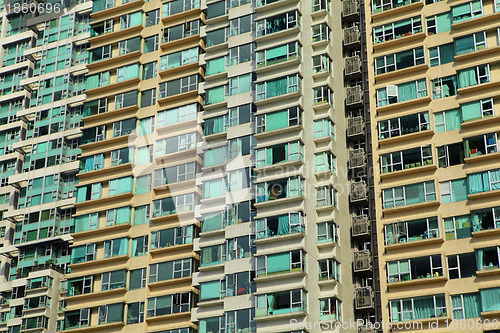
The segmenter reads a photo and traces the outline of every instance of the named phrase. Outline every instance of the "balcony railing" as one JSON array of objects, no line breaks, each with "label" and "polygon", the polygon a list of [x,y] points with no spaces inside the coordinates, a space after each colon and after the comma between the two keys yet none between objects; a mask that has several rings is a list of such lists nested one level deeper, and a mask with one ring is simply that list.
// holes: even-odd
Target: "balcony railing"
[{"label": "balcony railing", "polygon": [[354,270],[355,272],[359,272],[369,270],[371,270],[372,266],[372,261],[371,252],[368,250],[364,250],[362,251],[358,251],[354,252]]},{"label": "balcony railing", "polygon": [[365,165],[365,152],[363,148],[358,148],[360,149],[350,150],[349,153],[349,165],[350,169],[358,168],[360,167],[364,167]]},{"label": "balcony railing", "polygon": [[365,235],[369,234],[370,230],[370,221],[367,215],[361,215],[359,216],[353,216],[352,219],[352,232],[353,236],[358,236]]},{"label": "balcony railing", "polygon": [[367,185],[365,181],[359,181],[361,182],[356,182],[351,184],[351,202],[362,201],[367,200],[368,196],[368,190]]},{"label": "balcony railing", "polygon": [[355,56],[351,57],[345,58],[345,75],[349,75],[357,73],[360,73],[362,64],[362,59],[358,56]]},{"label": "balcony railing", "polygon": [[343,8],[343,13],[342,11],[343,17],[345,17],[353,15],[358,14],[359,8],[359,2],[356,0],[344,0],[343,2],[342,0]]},{"label": "balcony railing", "polygon": [[363,135],[365,130],[365,123],[363,117],[359,116],[355,117],[352,117],[348,118],[348,124],[347,135],[351,137],[361,135]]},{"label": "balcony railing", "polygon": [[31,272],[35,272],[47,269],[51,269],[63,274],[67,271],[64,268],[54,264],[55,263],[46,263],[48,262],[45,263],[36,265],[31,267]]},{"label": "balcony railing", "polygon": [[348,105],[352,105],[360,103],[362,103],[363,99],[363,90],[361,86],[357,85],[353,87],[347,87],[346,90],[346,104]]},{"label": "balcony railing", "polygon": [[361,288],[356,288],[355,293],[355,305],[357,310],[369,308],[373,308],[374,303],[373,300],[373,291],[371,287],[363,287]]},{"label": "balcony railing", "polygon": [[344,46],[350,45],[353,44],[358,43],[360,39],[360,34],[359,27],[357,26],[353,26],[344,29]]},{"label": "balcony railing", "polygon": [[358,333],[375,333],[375,330],[371,327],[361,327],[358,329]]}]

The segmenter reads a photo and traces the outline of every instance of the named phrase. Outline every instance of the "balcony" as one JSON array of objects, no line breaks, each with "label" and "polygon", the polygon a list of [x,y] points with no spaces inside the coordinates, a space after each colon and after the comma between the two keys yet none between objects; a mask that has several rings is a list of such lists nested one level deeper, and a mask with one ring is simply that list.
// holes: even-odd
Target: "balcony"
[{"label": "balcony", "polygon": [[368,271],[372,269],[372,261],[371,252],[368,250],[364,250],[362,251],[358,251],[354,252],[354,259],[353,263],[354,267],[354,272],[357,272]]},{"label": "balcony", "polygon": [[343,45],[346,46],[353,46],[358,44],[360,40],[360,37],[361,33],[358,26],[354,26],[346,28],[343,30],[344,34]]},{"label": "balcony", "polygon": [[364,148],[360,148],[358,149],[350,150],[349,153],[349,167],[350,169],[354,169],[358,168],[365,167],[365,153]]},{"label": "balcony", "polygon": [[374,302],[373,291],[371,287],[364,287],[360,288],[356,288],[355,291],[355,304],[356,310],[366,309],[369,308],[373,308],[374,306]]},{"label": "balcony", "polygon": [[347,87],[346,90],[346,106],[350,106],[362,103],[363,101],[363,90],[361,86],[357,85],[353,87]]},{"label": "balcony", "polygon": [[362,61],[360,57],[358,56],[355,56],[351,57],[345,58],[345,75],[349,75],[361,73],[362,65]]},{"label": "balcony", "polygon": [[342,14],[344,18],[348,17],[349,16],[357,15],[359,12],[359,2],[356,0],[344,0],[343,2],[342,0],[342,5],[343,9]]},{"label": "balcony", "polygon": [[361,327],[358,329],[358,333],[375,333],[375,330],[371,327]]},{"label": "balcony", "polygon": [[360,116],[355,116],[357,117],[349,117],[348,120],[348,124],[347,133],[348,137],[355,137],[364,135],[365,127],[365,125],[364,118]]},{"label": "balcony", "polygon": [[355,236],[360,236],[369,235],[370,233],[370,220],[367,215],[361,215],[359,216],[353,216],[352,219],[352,234],[355,238]]},{"label": "balcony", "polygon": [[356,182],[351,184],[351,193],[350,197],[352,202],[366,201],[368,198],[368,188],[366,182],[367,181],[359,181],[361,182]]}]

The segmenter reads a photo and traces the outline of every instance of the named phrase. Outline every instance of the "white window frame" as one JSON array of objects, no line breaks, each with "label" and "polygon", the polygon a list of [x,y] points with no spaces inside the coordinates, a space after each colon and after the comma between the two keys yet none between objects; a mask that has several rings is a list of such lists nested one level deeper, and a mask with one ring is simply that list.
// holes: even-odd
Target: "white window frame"
[{"label": "white window frame", "polygon": [[443,197],[448,196],[449,196],[449,203],[452,203],[453,201],[453,197],[452,190],[451,181],[445,181],[443,182],[439,182],[440,194],[440,198],[442,203],[443,201]]},{"label": "white window frame", "polygon": [[250,86],[251,84],[251,74],[244,74],[242,75],[230,78],[229,79],[229,96],[233,96],[238,94],[240,93],[239,88],[240,84],[240,80],[247,78],[247,77],[250,78]]},{"label": "white window frame", "polygon": [[[319,299],[319,300],[321,304],[321,301],[325,302],[328,306],[328,308],[326,309],[320,309],[320,316],[325,315],[332,316],[330,315],[335,314],[337,320],[341,318],[342,309],[342,305],[341,307],[342,302],[336,297],[329,297],[327,298],[323,298]],[[333,309],[333,304],[335,304],[335,309]],[[331,312],[335,310],[334,314]]]},{"label": "white window frame", "polygon": [[[292,43],[287,43],[287,55],[286,60],[288,60],[293,57],[294,58],[299,56],[300,55],[301,47],[299,43],[297,42],[290,42]],[[259,67],[268,65],[267,64],[267,56],[266,58],[267,53],[271,50],[283,46],[281,45],[274,47],[261,51],[256,52],[256,58],[257,66]]]},{"label": "white window frame", "polygon": [[[482,1],[477,1],[480,3],[481,7],[479,11],[474,12],[472,8],[472,2],[476,2],[473,0],[468,3],[469,5],[469,13],[471,16],[472,17],[465,19],[467,20],[472,19],[476,17],[484,15],[483,14],[483,6]],[[455,23],[461,21],[459,20],[454,20],[454,18],[452,15],[452,23]]]},{"label": "white window frame", "polygon": [[[385,191],[387,190],[391,190],[392,192],[392,199],[393,207],[396,207],[395,204],[396,201],[403,200],[404,203],[403,206],[407,205],[406,200],[405,191],[407,186],[409,186],[419,184],[423,184],[424,192],[425,202],[429,201],[427,198],[428,196],[433,194],[436,195],[435,189],[434,188],[434,192],[427,192],[427,184],[432,182],[433,183],[435,182],[433,181],[426,181],[424,182],[414,183],[412,184],[399,186],[386,189],[385,188],[382,192],[383,202],[383,206],[385,207],[386,200],[385,199]],[[396,197],[396,189],[398,189],[401,188],[402,190],[402,196],[400,197]],[[434,186],[435,188],[435,183]]]},{"label": "white window frame", "polygon": [[316,134],[319,133],[324,135],[322,135],[317,137],[318,138],[329,136],[333,138],[334,136],[334,124],[330,118],[322,118],[314,121],[315,124],[319,122],[321,122],[322,126],[321,130],[315,130],[314,137],[316,138]]},{"label": "white window frame", "polygon": [[319,207],[334,206],[335,200],[334,198],[335,194],[335,190],[333,187],[329,186],[322,186],[324,187],[320,187],[316,188],[316,207]]},{"label": "white window frame", "polygon": [[[329,42],[331,38],[331,30],[327,23],[325,22],[315,25],[312,26],[312,41],[313,43],[325,40]],[[314,31],[317,30],[316,32]]]},{"label": "white window frame", "polygon": [[[330,238],[333,243],[338,243],[339,237],[340,237],[339,232],[339,228],[337,224],[333,222],[322,222],[317,224],[317,242],[319,242],[321,237],[324,241],[325,242],[329,241]],[[325,225],[325,233],[320,233],[320,229],[319,231],[321,225]]]},{"label": "white window frame", "polygon": [[[329,280],[332,279],[337,280],[335,281],[340,281],[341,272],[341,267],[340,263],[336,260],[332,258],[326,258],[328,259],[323,259],[318,261],[319,273],[320,278],[322,275],[326,274]],[[320,267],[323,260],[326,264],[326,271],[322,271]],[[332,267],[333,271],[331,271],[330,266]],[[329,278],[332,276],[334,278]]]},{"label": "white window frame", "polygon": [[[250,16],[250,21],[253,23],[253,19],[252,15],[246,15],[244,16],[243,16],[233,19],[230,20],[230,36],[236,36],[240,34],[240,30],[242,26],[242,22],[241,24],[242,19],[246,17],[246,16]],[[252,31],[253,29],[253,25],[254,24],[251,24],[249,31]]]},{"label": "white window frame", "polygon": [[[485,118],[490,116],[494,116],[494,107],[493,98],[490,97],[490,98],[480,100],[481,110],[481,114],[482,118]],[[489,105],[487,108],[486,105]]]},{"label": "white window frame", "polygon": [[[483,46],[484,47],[480,49],[483,49],[487,47],[487,42],[486,33],[485,31],[482,31],[475,33],[471,36],[473,36],[474,46],[474,50],[477,51],[479,47]],[[479,43],[477,39],[479,34],[482,34],[483,38],[484,39],[480,42]]]},{"label": "white window frame", "polygon": [[298,23],[300,15],[298,11],[290,11],[292,12],[288,12],[276,15],[272,17],[263,19],[256,22],[256,36],[258,37],[267,35],[266,30],[267,25],[268,21],[273,21],[276,17],[277,16],[284,15],[285,17],[286,26],[285,30],[295,27]]},{"label": "white window frame", "polygon": [[[313,73],[327,72],[330,73],[331,71],[331,65],[332,61],[330,57],[325,53],[326,54],[322,54],[314,56],[313,57]],[[319,59],[319,65],[314,65],[316,59]]]},{"label": "white window frame", "polygon": [[[415,297],[403,299],[394,300],[390,301],[390,305],[389,307],[390,311],[390,315],[391,321],[394,314],[393,312],[392,314],[392,309],[394,308],[392,304],[394,302],[399,303],[399,307],[400,311],[396,312],[401,317],[401,321],[405,321],[404,320],[404,314],[407,313],[411,313],[411,319],[408,320],[414,320],[415,316],[415,309],[414,302],[415,298],[425,297],[429,297],[432,296],[434,308],[434,317],[438,318],[438,313],[439,309],[443,310],[443,309],[446,310],[446,301],[444,302],[445,306],[444,308],[439,307],[439,308],[437,306],[436,297],[442,295],[444,298],[444,294],[437,294],[439,295],[434,295]],[[404,301],[410,301],[411,306],[411,310],[402,310],[406,308],[403,304]]]},{"label": "white window frame", "polygon": [[90,308],[86,308],[84,309],[80,309],[79,327],[83,327],[91,325],[90,324]]}]

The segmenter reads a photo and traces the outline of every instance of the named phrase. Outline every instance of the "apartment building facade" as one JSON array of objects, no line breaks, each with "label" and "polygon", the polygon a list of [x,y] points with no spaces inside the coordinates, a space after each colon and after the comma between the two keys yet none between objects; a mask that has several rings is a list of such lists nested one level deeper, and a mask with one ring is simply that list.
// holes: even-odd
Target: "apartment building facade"
[{"label": "apartment building facade", "polygon": [[[87,230],[75,230],[72,250],[87,254],[82,262],[72,262],[68,280],[85,277],[93,287],[87,289],[88,296],[68,298],[68,313],[80,316],[78,325],[96,329],[135,330],[182,332],[197,329],[202,332],[229,330],[256,331],[294,331],[306,322],[353,320],[352,252],[350,242],[350,188],[347,184],[346,119],[344,104],[343,50],[332,46],[342,43],[342,10],[340,5],[322,1],[312,4],[295,1],[277,2],[201,2],[178,1],[163,3],[134,1],[122,4],[94,2],[91,26],[89,73],[87,79],[81,158],[86,169],[79,176],[76,219],[87,221]],[[108,274],[119,276],[119,287],[108,288]],[[141,285],[130,288],[141,277]]]},{"label": "apartment building facade", "polygon": [[60,290],[70,258],[69,245],[73,228],[74,201],[73,194],[77,180],[80,129],[87,56],[88,22],[91,2],[68,1],[55,6],[42,4],[37,15],[32,10],[21,10],[27,3],[15,2],[1,3],[1,55],[2,59],[0,79],[2,86],[1,98],[2,178],[0,193],[2,197],[2,260],[0,330],[4,332],[37,331],[55,331],[65,305]]},{"label": "apartment building facade", "polygon": [[[463,328],[468,332],[497,331],[498,327],[486,323],[498,319],[498,243],[496,216],[499,205],[496,182],[498,171],[497,153],[499,72],[498,65],[498,38],[499,6],[497,1],[423,1],[374,1],[365,4],[368,54],[375,193],[382,320],[396,324],[423,322],[423,331],[455,332]],[[453,319],[458,326],[448,326]]]},{"label": "apartment building facade", "polygon": [[[200,332],[221,331],[224,327],[263,332],[289,332],[323,321],[348,321],[354,319],[351,262],[349,198],[346,145],[346,120],[344,112],[343,50],[334,45],[342,45],[342,4],[326,1],[301,2],[302,1],[206,1],[207,22],[202,31],[206,46],[201,62],[205,67],[205,81],[199,89],[205,98],[202,120],[204,126],[203,167],[199,178],[203,193],[198,212],[202,230],[194,248],[200,251],[200,269],[192,279],[200,289],[200,299],[192,320],[198,321]],[[309,331],[320,328],[309,326]]]},{"label": "apartment building facade", "polygon": [[166,332],[170,333],[238,331],[243,332],[283,332],[316,331],[321,320],[325,331],[339,331],[333,324],[358,319],[375,320],[376,316],[372,234],[369,168],[370,138],[365,129],[368,99],[360,92],[365,84],[363,7],[358,2],[300,1],[128,1],[107,0],[88,2],[63,2],[61,13],[27,16],[4,7],[1,13],[2,43],[0,137],[4,137],[0,199],[3,205],[1,261],[2,265],[0,331],[10,332]]},{"label": "apartment building facade", "polygon": [[197,304],[198,292],[192,285],[192,275],[199,265],[199,255],[193,250],[193,241],[199,230],[199,223],[195,218],[195,204],[199,199],[200,191],[195,178],[200,169],[200,160],[196,147],[202,132],[197,120],[202,103],[198,93],[198,85],[204,76],[197,59],[203,48],[199,31],[205,20],[199,2],[175,1],[164,3],[160,1],[136,1],[130,2],[96,1],[92,4],[89,72],[86,79],[86,98],[83,116],[81,169],[76,202],[76,223],[72,247],[73,258],[67,278],[69,286],[76,286],[79,292],[67,297],[64,330],[119,331],[191,332],[196,326],[191,322],[191,309]]}]

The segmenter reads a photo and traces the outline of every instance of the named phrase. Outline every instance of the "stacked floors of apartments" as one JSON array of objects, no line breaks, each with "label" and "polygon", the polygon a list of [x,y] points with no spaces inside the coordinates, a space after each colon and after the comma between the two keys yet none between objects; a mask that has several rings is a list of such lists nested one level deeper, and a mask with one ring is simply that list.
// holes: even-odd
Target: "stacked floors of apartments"
[{"label": "stacked floors of apartments", "polygon": [[[322,321],[339,322],[354,318],[350,229],[349,190],[347,185],[343,68],[342,49],[333,46],[342,44],[341,4],[293,1],[265,2],[212,1],[205,3],[190,1],[136,1],[120,3],[102,1],[93,3],[86,96],[83,112],[82,149],[71,260],[69,268],[64,331],[224,332],[282,332],[301,331],[306,324]],[[325,330],[339,331],[332,326]]]},{"label": "stacked floors of apartments", "polygon": [[379,260],[382,319],[402,328],[393,328],[392,332],[403,331],[404,324],[409,328],[432,332],[497,332],[500,306],[499,259],[499,186],[498,139],[500,112],[498,89],[500,83],[499,52],[500,2],[487,0],[442,2],[427,0],[423,1],[376,1],[365,3],[367,36],[373,152],[374,177]]},{"label": "stacked floors of apartments", "polygon": [[0,195],[2,221],[0,225],[1,244],[0,311],[0,331],[12,333],[24,331],[55,331],[59,319],[63,319],[64,299],[60,292],[67,266],[70,260],[69,248],[70,234],[73,230],[74,199],[73,194],[77,182],[80,128],[87,57],[86,45],[89,35],[88,22],[91,2],[68,1],[52,7],[52,3],[43,5],[41,10],[54,12],[36,15],[28,9],[23,15],[21,2],[2,2],[0,12],[0,144],[0,166],[1,172]]},{"label": "stacked floors of apartments", "polygon": [[301,1],[295,0],[265,1],[127,1],[102,0],[82,3],[63,2],[61,13],[26,16],[4,8],[2,13],[0,125],[2,176],[0,196],[2,219],[0,332],[154,332],[171,333],[206,332],[292,332],[339,331],[333,324],[358,319],[377,321],[376,248],[371,233],[370,131],[365,97],[366,77],[363,8],[358,2]]},{"label": "stacked floors of apartments", "polygon": [[[342,137],[336,142],[336,130],[343,134],[343,129],[334,125],[341,114],[334,112],[333,90],[341,91],[341,82],[330,75],[334,69],[339,78],[341,72],[333,66],[332,23],[339,24],[338,8],[326,1],[314,3],[295,1],[209,1],[207,5],[207,23],[203,31],[207,46],[202,59],[206,69],[202,91],[204,95],[204,111],[202,115],[204,126],[204,162],[200,180],[204,189],[199,207],[202,229],[196,245],[201,255],[200,271],[194,277],[194,283],[200,287],[200,301],[194,316],[199,322],[199,331],[214,332],[219,327],[242,329],[250,325],[249,331],[274,332],[287,332],[299,330],[301,324],[316,322],[322,319],[341,320],[341,315],[352,317],[350,306],[342,307],[342,301],[351,296],[349,288],[343,288],[342,281],[350,281],[350,274],[340,275],[340,262],[350,261],[350,251],[341,251],[338,245],[348,239],[338,239],[339,229],[337,218],[348,213],[345,209],[339,210],[335,207],[346,207],[346,197],[338,196],[333,185],[336,144],[342,145]],[[220,282],[221,292],[211,293]],[[343,232],[347,234],[349,226],[343,225]],[[212,192],[213,184],[221,190]],[[317,170],[312,161],[319,161]]]},{"label": "stacked floors of apartments", "polygon": [[203,132],[198,120],[203,103],[197,89],[203,78],[203,71],[199,65],[199,57],[205,48],[199,32],[206,19],[199,2],[179,0],[167,2],[134,0],[130,1],[94,1],[91,15],[89,59],[83,115],[81,166],[76,200],[75,231],[71,248],[72,258],[67,277],[66,309],[63,329],[67,332],[164,332],[175,333],[194,332],[197,326],[191,320],[191,312],[198,302],[199,292],[192,284],[193,273],[198,269],[200,254],[195,252],[194,241],[200,231],[200,223],[195,214],[195,207],[203,194],[195,176],[201,171],[202,159],[198,154],[198,144]]}]

